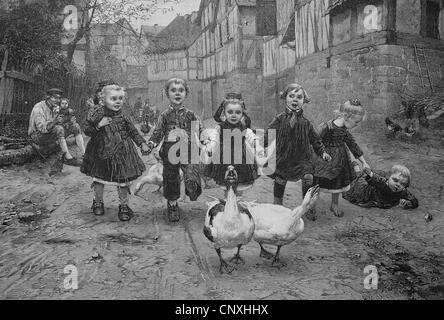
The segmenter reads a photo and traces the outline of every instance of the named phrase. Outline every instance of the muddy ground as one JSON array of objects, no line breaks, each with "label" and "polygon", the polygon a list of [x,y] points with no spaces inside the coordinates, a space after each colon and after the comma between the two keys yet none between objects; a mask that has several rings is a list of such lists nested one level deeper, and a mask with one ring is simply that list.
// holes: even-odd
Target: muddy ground
[{"label": "muddy ground", "polygon": [[[406,164],[413,173],[412,192],[419,198],[420,208],[408,212],[399,208],[387,210],[361,208],[342,202],[345,218],[336,218],[329,211],[329,196],[323,194],[318,204],[319,218],[316,222],[306,221],[306,229],[299,239],[282,249],[281,256],[288,266],[279,270],[270,266],[270,262],[259,257],[258,245],[252,242],[243,249],[242,255],[247,262],[229,275],[218,273],[219,262],[216,253],[202,233],[208,195],[223,196],[218,188],[206,189],[198,202],[184,202],[180,204],[184,214],[182,220],[178,224],[169,223],[165,217],[165,202],[159,194],[153,194],[154,186],[145,187],[143,195],[148,201],[133,197],[130,203],[137,216],[129,223],[118,222],[117,213],[117,191],[108,186],[105,196],[107,214],[103,217],[94,217],[90,211],[92,199],[91,180],[80,173],[78,168],[67,167],[57,176],[50,178],[48,164],[38,161],[19,167],[8,167],[0,170],[0,292],[2,299],[444,299],[444,264],[443,255],[444,233],[444,148],[439,148],[390,140],[383,136],[358,136],[357,140],[366,152],[369,163],[374,169],[387,170],[394,163]],[[249,200],[272,202],[272,180],[262,177],[244,197]],[[377,291],[364,289],[364,268],[368,265],[377,266],[379,282]],[[75,265],[78,270],[78,290],[66,290],[63,285],[66,275],[63,269],[68,265]],[[285,205],[293,207],[301,203],[300,184],[290,184],[286,192]],[[427,214],[433,215],[433,220],[428,222],[423,218]],[[148,165],[153,164],[153,157],[144,158]],[[234,251],[224,251],[226,257],[232,256]]]}]

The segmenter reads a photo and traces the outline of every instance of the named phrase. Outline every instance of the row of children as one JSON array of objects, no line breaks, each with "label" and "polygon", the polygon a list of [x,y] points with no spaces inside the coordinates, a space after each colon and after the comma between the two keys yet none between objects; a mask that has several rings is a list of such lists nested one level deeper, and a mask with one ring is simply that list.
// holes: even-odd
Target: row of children
[{"label": "row of children", "polygon": [[[357,126],[363,119],[365,112],[358,100],[348,101],[342,105],[335,119],[322,124],[319,133],[302,113],[310,99],[305,90],[298,84],[289,84],[281,94],[286,103],[286,109],[274,117],[268,128],[276,130],[276,171],[270,176],[274,181],[274,204],[282,204],[287,181],[297,181],[302,179],[302,192],[303,196],[312,185],[319,184],[324,191],[332,193],[331,209],[336,216],[343,216],[338,204],[339,194],[343,193],[345,198],[357,205],[385,207],[401,204],[404,208],[413,208],[418,206],[417,200],[407,190],[410,180],[410,174],[407,168],[400,166],[393,167],[390,178],[385,178],[372,171],[363,156],[363,152],[348,130]],[[180,170],[183,171],[185,191],[192,201],[196,201],[202,192],[201,181],[201,166],[190,161],[186,163],[171,163],[169,157],[170,151],[177,142],[176,136],[169,134],[178,129],[184,130],[191,144],[192,122],[199,122],[199,134],[203,129],[195,113],[183,106],[189,91],[189,87],[184,79],[173,78],[166,83],[164,89],[170,103],[169,108],[160,114],[154,132],[147,143],[134,126],[121,112],[125,95],[123,88],[113,83],[104,86],[98,93],[98,102],[88,111],[86,134],[92,138],[87,147],[81,171],[93,178],[94,198],[92,210],[97,215],[104,215],[103,192],[105,184],[117,186],[120,200],[119,219],[128,222],[134,214],[128,205],[129,184],[145,172],[145,166],[135,150],[133,142],[142,149],[142,155],[149,155],[153,149],[161,145],[159,154],[164,164],[163,176],[164,196],[167,200],[168,216],[171,221],[178,221],[180,216],[177,201],[180,197]],[[214,149],[224,143],[221,130],[246,130],[242,154],[245,161],[246,145],[255,150],[263,150],[257,137],[251,129],[251,121],[247,114],[245,105],[240,94],[228,94],[214,117],[218,122],[217,128],[208,135],[203,149],[210,155]],[[237,165],[232,159],[231,163],[218,162],[208,165],[203,173],[214,179],[220,186],[224,186],[224,176],[228,166],[233,164],[238,175],[239,184],[250,187],[258,177],[256,164],[241,163]],[[363,171],[357,178],[350,158],[349,151],[362,163]],[[310,218],[316,217],[313,211]],[[311,146],[316,154],[312,155]],[[176,156],[180,156],[177,149]]]}]

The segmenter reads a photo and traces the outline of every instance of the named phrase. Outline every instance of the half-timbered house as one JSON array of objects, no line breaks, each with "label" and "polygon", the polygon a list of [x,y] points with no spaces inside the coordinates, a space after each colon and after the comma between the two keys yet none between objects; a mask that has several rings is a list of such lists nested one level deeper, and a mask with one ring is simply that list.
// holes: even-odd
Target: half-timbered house
[{"label": "half-timbered house", "polygon": [[[264,38],[263,47],[263,61],[264,97],[263,101],[264,107],[264,120],[268,120],[280,109],[279,93],[287,84],[294,81],[295,47],[294,33],[295,31],[294,19],[295,15],[295,0],[276,0],[274,1],[262,1],[261,6],[264,10],[263,13],[267,12],[274,15],[267,15],[269,28],[266,33],[263,33]],[[276,8],[270,9],[274,6]]]},{"label": "half-timbered house", "polygon": [[[193,44],[194,40],[200,35],[200,27],[197,21],[197,13],[193,13],[185,16],[177,16],[170,24],[154,35],[152,34],[145,38],[146,53],[148,57],[147,78],[148,76],[148,91],[150,103],[157,106],[161,109],[166,107],[168,103],[166,97],[163,93],[164,84],[169,78],[174,77],[182,78],[190,82],[196,80],[198,72],[197,55],[197,46]],[[192,109],[196,111],[197,103],[193,103],[196,96],[196,91],[192,90],[189,97],[188,106]]]},{"label": "half-timbered house", "polygon": [[147,62],[147,57],[144,52],[146,46],[141,40],[139,36],[125,18],[113,23],[102,23],[92,25],[87,45],[88,51],[88,71],[94,81],[100,81],[104,79],[113,79],[126,88],[131,106],[136,101],[139,96],[144,98],[148,97],[147,89],[148,87]]},{"label": "half-timbered house", "polygon": [[296,2],[295,17],[295,80],[304,85],[314,99],[307,110],[317,123],[333,116],[333,110],[342,102],[352,97],[360,98],[368,112],[364,126],[381,127],[385,116],[399,109],[400,105],[400,96],[406,91],[421,94],[432,91],[442,90],[444,75],[444,29],[443,0],[437,0],[304,0]]}]

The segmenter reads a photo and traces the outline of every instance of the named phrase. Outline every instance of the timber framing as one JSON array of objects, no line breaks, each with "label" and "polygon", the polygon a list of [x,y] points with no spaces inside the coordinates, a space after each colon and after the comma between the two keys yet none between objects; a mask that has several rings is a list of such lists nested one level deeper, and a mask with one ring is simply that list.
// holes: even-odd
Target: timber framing
[{"label": "timber framing", "polygon": [[30,83],[34,83],[34,82],[33,78],[23,73],[15,71],[0,71],[0,79],[5,78],[9,78],[21,80]]}]

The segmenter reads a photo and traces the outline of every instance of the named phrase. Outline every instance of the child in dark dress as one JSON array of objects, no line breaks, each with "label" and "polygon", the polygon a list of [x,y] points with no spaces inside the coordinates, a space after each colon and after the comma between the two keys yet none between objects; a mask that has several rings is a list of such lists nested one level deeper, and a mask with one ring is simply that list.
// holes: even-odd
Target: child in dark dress
[{"label": "child in dark dress", "polygon": [[[289,84],[281,94],[281,99],[285,99],[286,103],[286,110],[276,115],[269,125],[269,129],[276,129],[276,169],[274,174],[270,176],[274,181],[274,204],[282,205],[283,201],[283,197],[287,181],[297,181],[302,179],[302,196],[304,197],[309,188],[313,185],[313,177],[314,169],[312,161],[310,145],[312,146],[315,152],[325,161],[330,161],[331,157],[327,153],[321,139],[316,131],[310,121],[303,116],[303,106],[310,101],[309,97],[304,89],[298,84]],[[315,220],[314,212],[311,210],[305,215],[310,219]]]},{"label": "child in dark dress", "polygon": [[[263,149],[259,144],[259,139],[254,133],[243,121],[245,118],[245,110],[243,102],[240,95],[232,94],[228,94],[222,103],[221,106],[225,120],[217,125],[215,129],[211,130],[207,129],[209,142],[206,145],[206,150],[213,158],[214,162],[207,165],[205,171],[205,175],[214,179],[219,186],[225,189],[225,175],[229,166],[234,166],[238,176],[238,180],[239,184],[236,191],[237,195],[250,188],[258,177],[258,168],[255,162],[256,153],[263,156]],[[236,132],[243,142],[238,145],[232,142],[231,137],[236,137]],[[231,153],[231,158],[224,154],[228,148]]]},{"label": "child in dark dress", "polygon": [[332,157],[332,161],[326,162],[319,159],[315,159],[315,179],[320,186],[322,191],[332,194],[332,200],[330,210],[338,217],[342,217],[343,213],[339,208],[339,195],[344,192],[348,191],[353,178],[353,169],[348,150],[348,148],[355,158],[360,160],[364,168],[370,168],[363,156],[363,152],[356,142],[351,134],[348,130],[357,126],[363,119],[365,112],[360,102],[355,99],[344,103],[337,112],[338,114],[336,119],[320,124],[319,132],[327,152]]},{"label": "child in dark dress", "polygon": [[414,209],[418,207],[418,199],[407,189],[410,185],[411,177],[410,171],[404,166],[400,165],[396,165],[391,168],[389,178],[386,178],[384,173],[376,173],[367,168],[364,169],[351,184],[350,190],[343,195],[343,198],[352,203],[364,207],[375,207],[387,209],[398,205],[405,209]]},{"label": "child in dark dress", "polygon": [[106,85],[99,94],[99,104],[91,108],[88,113],[85,134],[91,137],[86,149],[81,172],[93,178],[94,198],[92,208],[94,215],[105,215],[103,199],[104,185],[117,186],[120,202],[118,216],[121,221],[129,221],[134,213],[128,205],[129,184],[142,175],[146,168],[138,154],[134,144],[135,143],[142,148],[142,152],[147,153],[150,149],[135,127],[122,113],[123,102],[125,95],[124,89],[117,85]]}]

